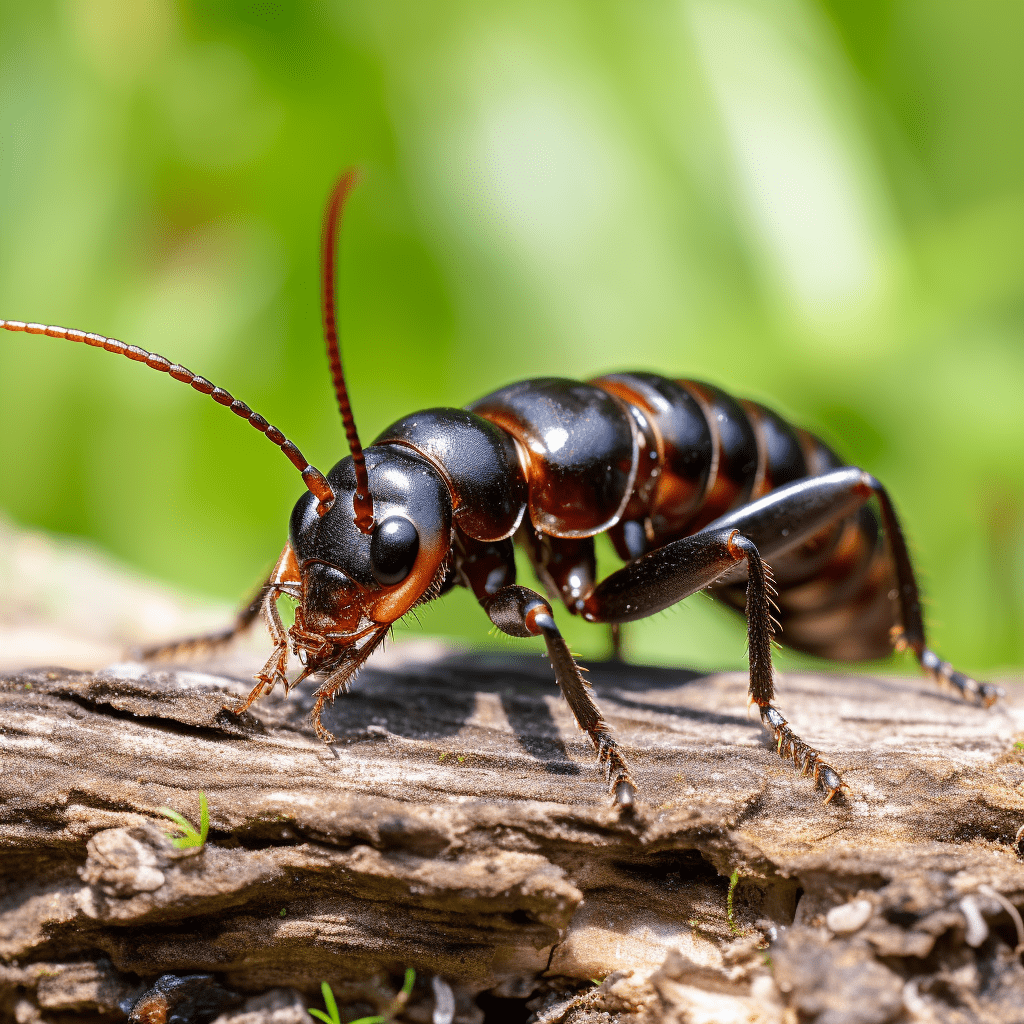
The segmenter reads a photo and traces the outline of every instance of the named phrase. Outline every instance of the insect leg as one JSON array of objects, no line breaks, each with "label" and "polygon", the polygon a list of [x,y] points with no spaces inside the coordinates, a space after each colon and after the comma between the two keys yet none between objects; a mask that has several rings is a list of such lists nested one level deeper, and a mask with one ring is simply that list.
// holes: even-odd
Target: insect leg
[{"label": "insect leg", "polygon": [[214,650],[226,645],[250,627],[260,615],[265,600],[272,586],[269,578],[257,590],[250,601],[237,615],[232,625],[222,630],[193,637],[189,637],[137,649],[133,654],[141,660],[168,660],[179,656]]},{"label": "insect leg", "polygon": [[618,662],[624,661],[623,654],[623,646],[621,625],[617,623],[612,623],[609,625],[611,650],[610,660]]},{"label": "insect leg", "polygon": [[246,710],[265,693],[271,692],[277,682],[281,682],[287,692],[290,688],[287,676],[288,638],[276,606],[277,599],[280,594],[290,592],[299,579],[299,571],[293,548],[287,543],[272,574],[261,589],[257,597],[239,617],[238,621],[249,615],[246,625],[255,617],[250,614],[257,603],[266,623],[274,645],[274,651],[262,669],[256,676],[256,685],[245,700],[225,707],[238,715]]},{"label": "insect leg", "polygon": [[634,620],[671,606],[712,583],[744,560],[747,568],[746,614],[748,630],[749,690],[751,700],[758,705],[763,723],[776,740],[778,754],[792,758],[804,771],[813,770],[814,781],[823,783],[827,803],[843,785],[840,775],[823,760],[820,753],[798,737],[772,703],[774,690],[771,650],[773,623],[770,612],[773,589],[770,575],[754,542],[734,527],[718,528],[710,526],[694,535],[679,539],[649,553],[605,579],[586,600],[584,617],[593,622],[620,622]]},{"label": "insect leg", "polygon": [[[381,625],[365,639],[361,647],[345,649],[343,654],[314,693],[316,699],[310,715],[310,721],[317,736],[324,742],[329,744],[335,742],[335,736],[324,727],[321,721],[321,715],[327,703],[333,703],[337,692],[347,693],[351,682],[360,668],[382,641],[391,628],[389,622]],[[295,682],[299,682],[313,672],[312,667],[308,665]]]},{"label": "insect leg", "polygon": [[924,670],[937,682],[952,684],[962,698],[973,700],[986,707],[991,706],[1004,692],[1000,686],[977,681],[956,670],[927,647],[918,586],[901,527],[894,508],[884,487],[875,479],[871,478],[874,492],[880,504],[884,527],[895,564],[902,628],[897,627],[894,633],[897,648],[910,647]]},{"label": "insect leg", "polygon": [[503,587],[485,602],[485,608],[492,622],[506,634],[516,637],[543,636],[558,685],[580,727],[588,734],[598,754],[599,763],[605,766],[616,805],[626,808],[634,804],[636,793],[626,761],[592,697],[590,689],[554,621],[551,606],[540,595],[522,586],[510,585]]},{"label": "insect leg", "polygon": [[877,497],[896,575],[901,624],[894,632],[897,647],[909,646],[926,672],[936,681],[951,684],[962,697],[990,707],[1003,693],[997,685],[979,682],[957,671],[927,647],[918,586],[902,529],[888,493],[877,478],[855,467],[846,467],[826,474],[797,481],[776,489],[761,499],[728,513],[709,525],[708,530],[724,526],[735,527],[754,540],[763,557],[770,559],[811,537],[821,528],[848,515],[871,496]]}]

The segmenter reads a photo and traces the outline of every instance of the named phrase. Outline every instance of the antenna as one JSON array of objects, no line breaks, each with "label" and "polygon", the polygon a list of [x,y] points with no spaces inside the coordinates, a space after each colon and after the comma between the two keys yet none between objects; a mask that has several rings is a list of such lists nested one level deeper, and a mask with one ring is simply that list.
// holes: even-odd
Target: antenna
[{"label": "antenna", "polygon": [[354,523],[364,535],[371,533],[374,523],[372,497],[369,490],[365,461],[349,400],[342,367],[338,337],[335,287],[338,237],[341,217],[347,197],[357,182],[357,172],[352,167],[343,173],[332,189],[324,215],[322,246],[322,308],[325,338],[332,379],[355,471],[356,489],[353,499]]},{"label": "antenna", "polygon": [[299,471],[308,489],[318,500],[317,512],[322,517],[331,507],[335,499],[334,491],[321,472],[308,463],[295,444],[286,438],[281,431],[228,392],[179,364],[174,364],[164,357],[118,340],[91,333],[61,327],[7,320],[0,320],[0,329],[16,332],[60,338],[73,342],[79,342],[125,356],[133,361],[142,362],[154,370],[167,373],[176,380],[188,384],[200,393],[208,395],[220,405],[226,406],[277,445]]}]

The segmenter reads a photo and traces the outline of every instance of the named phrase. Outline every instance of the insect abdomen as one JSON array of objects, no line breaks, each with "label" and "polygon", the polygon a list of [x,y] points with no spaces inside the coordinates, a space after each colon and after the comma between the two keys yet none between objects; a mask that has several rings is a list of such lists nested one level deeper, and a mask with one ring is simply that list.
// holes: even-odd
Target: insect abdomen
[{"label": "insect abdomen", "polygon": [[[710,384],[643,373],[619,373],[586,383],[550,378],[518,382],[473,403],[469,408],[516,439],[527,472],[529,517],[538,533],[530,552],[546,583],[573,605],[592,579],[590,536],[606,531],[625,561],[703,528],[724,513],[791,481],[824,473],[845,463],[821,441],[758,403],[736,399]],[[784,644],[831,658],[856,659],[882,656],[890,650],[890,630],[896,619],[891,600],[892,572],[874,511],[865,509],[773,560]],[[742,611],[746,594],[743,580],[729,581],[712,589],[713,596]]]},{"label": "insect abdomen", "polygon": [[[891,593],[895,585],[893,570],[874,510],[866,506],[850,517],[831,526],[797,548],[772,559],[782,640],[787,646],[832,659],[857,660],[887,656],[891,649],[891,630],[898,620]],[[700,401],[713,437],[718,458],[689,520],[670,529],[659,529],[665,518],[656,503],[650,512],[654,547],[703,528],[719,516],[782,485],[802,477],[820,475],[845,464],[823,441],[806,431],[794,428],[773,411],[749,400],[736,401],[721,390],[701,382],[679,380],[678,385]],[[746,598],[744,582],[729,582],[711,589],[712,596],[742,611]],[[619,377],[649,378],[645,375],[615,375]]]}]

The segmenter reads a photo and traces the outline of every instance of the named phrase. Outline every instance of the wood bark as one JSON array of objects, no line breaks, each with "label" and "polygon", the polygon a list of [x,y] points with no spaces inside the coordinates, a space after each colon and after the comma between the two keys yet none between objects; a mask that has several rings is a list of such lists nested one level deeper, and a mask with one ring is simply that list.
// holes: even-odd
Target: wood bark
[{"label": "wood bark", "polygon": [[[1024,978],[1012,908],[1024,906],[1024,870],[1015,841],[1024,817],[1024,701],[1014,687],[993,710],[971,707],[916,677],[786,674],[778,680],[779,706],[804,738],[826,752],[850,788],[826,806],[810,780],[779,756],[746,703],[746,678],[619,664],[590,665],[596,697],[630,758],[643,798],[632,815],[617,812],[543,658],[462,655],[369,668],[323,718],[339,740],[329,749],[316,740],[307,722],[311,689],[270,697],[237,719],[222,706],[250,687],[245,674],[212,667],[121,665],[95,673],[52,668],[10,673],[0,679],[0,1020],[116,1020],[145,1003],[150,1020],[299,1021],[327,980],[350,1017],[388,1007],[409,966],[418,980],[401,1019],[430,1021],[447,984],[455,995],[455,1020],[622,1021],[1024,1021]],[[210,801],[210,834],[201,850],[177,850],[166,837],[165,805],[198,823],[198,792]]]}]

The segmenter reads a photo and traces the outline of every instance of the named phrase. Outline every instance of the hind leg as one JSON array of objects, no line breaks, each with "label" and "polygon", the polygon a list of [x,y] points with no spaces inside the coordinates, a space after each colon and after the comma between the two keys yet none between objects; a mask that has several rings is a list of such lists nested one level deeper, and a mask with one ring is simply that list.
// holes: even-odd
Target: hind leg
[{"label": "hind leg", "polygon": [[795,547],[829,524],[847,516],[872,496],[877,497],[882,515],[883,525],[895,571],[901,624],[894,633],[896,647],[912,649],[922,668],[937,681],[951,684],[961,696],[989,707],[1002,693],[1001,687],[977,681],[955,670],[927,647],[918,585],[901,526],[890,498],[881,483],[871,475],[855,467],[845,467],[826,474],[797,481],[776,489],[758,500],[722,516],[705,529],[731,527],[738,529],[753,540],[764,558],[769,559]]},{"label": "hind leg", "polygon": [[[779,755],[791,757],[805,772],[813,770],[815,781],[820,781],[831,799],[843,784],[837,772],[796,734],[773,702],[774,695],[769,646],[771,631],[769,583],[759,561],[784,554],[855,511],[873,495],[879,501],[896,575],[903,642],[912,648],[925,670],[955,686],[962,694],[989,705],[1002,693],[998,687],[977,682],[955,671],[926,647],[918,588],[901,529],[886,491],[873,476],[855,467],[844,467],[816,477],[806,478],[778,488],[763,497],[722,516],[697,533],[649,552],[600,583],[585,602],[583,617],[596,622],[625,622],[655,613],[711,583],[733,566],[724,560],[717,574],[707,575],[716,563],[707,557],[712,548],[724,554],[723,538],[741,537],[759,558],[747,557],[746,611],[750,654],[750,698],[758,705],[764,726],[773,734]],[[737,544],[730,538],[726,548]]]},{"label": "hind leg", "polygon": [[893,631],[894,644],[899,651],[908,647],[913,651],[921,666],[936,682],[951,685],[961,697],[974,701],[986,707],[991,706],[1004,692],[1000,686],[977,681],[958,671],[927,647],[919,592],[913,568],[899,521],[888,494],[879,482],[871,478],[881,508],[884,526],[896,568],[898,599],[901,612],[902,625]]}]

